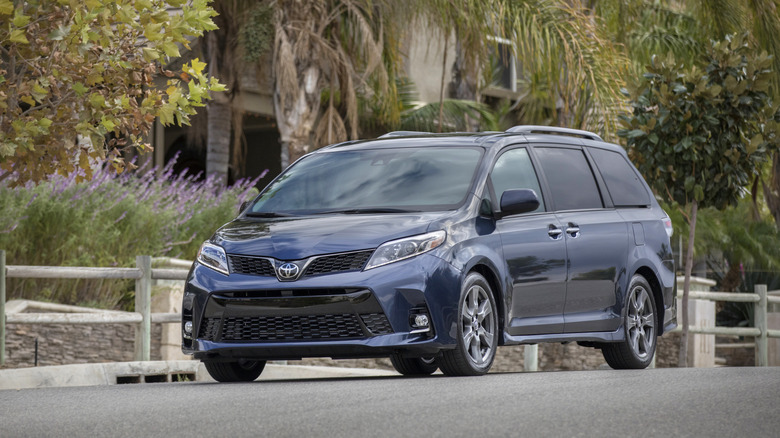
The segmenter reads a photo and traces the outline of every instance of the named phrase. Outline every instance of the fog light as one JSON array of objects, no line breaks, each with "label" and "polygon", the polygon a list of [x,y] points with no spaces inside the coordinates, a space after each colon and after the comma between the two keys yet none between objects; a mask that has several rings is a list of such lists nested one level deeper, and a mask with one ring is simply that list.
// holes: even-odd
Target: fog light
[{"label": "fog light", "polygon": [[420,328],[427,328],[429,325],[429,319],[427,315],[423,314],[419,314],[414,317],[414,323],[415,327]]},{"label": "fog light", "polygon": [[184,338],[188,339],[192,339],[191,338],[193,328],[193,324],[192,321],[186,321],[184,324]]}]

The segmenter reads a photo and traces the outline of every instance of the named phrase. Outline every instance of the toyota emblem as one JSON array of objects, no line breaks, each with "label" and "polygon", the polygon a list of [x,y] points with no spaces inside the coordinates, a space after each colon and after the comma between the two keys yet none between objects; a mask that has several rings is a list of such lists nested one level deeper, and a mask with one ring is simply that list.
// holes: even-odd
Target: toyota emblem
[{"label": "toyota emblem", "polygon": [[285,263],[278,267],[277,273],[280,279],[285,279],[289,280],[294,279],[298,276],[299,272],[299,268],[296,264],[292,263]]}]

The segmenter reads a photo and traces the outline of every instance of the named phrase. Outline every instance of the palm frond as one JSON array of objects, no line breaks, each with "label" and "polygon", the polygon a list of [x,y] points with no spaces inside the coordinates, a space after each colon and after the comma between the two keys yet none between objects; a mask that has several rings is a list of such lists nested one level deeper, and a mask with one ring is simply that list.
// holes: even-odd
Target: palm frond
[{"label": "palm frond", "polygon": [[[488,105],[469,100],[445,99],[441,103],[435,102],[418,105],[414,108],[406,111],[402,114],[400,129],[404,130],[437,132],[441,128],[442,132],[453,131],[469,131],[469,118],[480,121],[481,129],[492,130],[496,129],[497,124],[494,116]],[[440,111],[442,116],[442,127],[438,125]]]}]

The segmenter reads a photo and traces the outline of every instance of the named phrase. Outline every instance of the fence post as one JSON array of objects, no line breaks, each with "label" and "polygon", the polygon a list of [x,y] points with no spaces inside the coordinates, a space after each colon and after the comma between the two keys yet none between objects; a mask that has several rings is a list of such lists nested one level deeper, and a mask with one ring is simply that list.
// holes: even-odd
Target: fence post
[{"label": "fence post", "polygon": [[756,366],[768,366],[768,340],[767,331],[768,327],[767,320],[767,285],[755,285],[755,291],[759,296],[759,301],[755,303],[754,312],[755,327],[761,331],[761,334],[755,338],[755,358]]},{"label": "fence post", "polygon": [[4,250],[0,250],[0,366],[5,365],[5,346],[6,336],[5,332],[6,328],[6,317],[5,313],[6,293],[6,254]]},{"label": "fence post", "polygon": [[534,372],[538,371],[538,344],[534,344],[532,345],[524,345],[524,371],[529,372]]},{"label": "fence post", "polygon": [[151,256],[136,256],[136,267],[141,270],[141,277],[136,280],[135,289],[135,312],[142,314],[142,321],[135,329],[135,351],[134,360],[139,361],[150,361],[151,332]]}]

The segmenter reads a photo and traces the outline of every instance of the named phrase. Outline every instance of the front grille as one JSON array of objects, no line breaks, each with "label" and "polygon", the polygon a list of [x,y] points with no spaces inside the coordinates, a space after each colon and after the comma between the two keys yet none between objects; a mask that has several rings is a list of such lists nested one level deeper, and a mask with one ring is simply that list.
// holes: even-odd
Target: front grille
[{"label": "front grille", "polygon": [[309,276],[325,274],[336,272],[355,271],[363,269],[374,250],[363,251],[319,257],[313,260],[304,273],[305,276]]},{"label": "front grille", "polygon": [[[361,271],[372,254],[373,250],[362,251],[340,254],[315,257],[307,267],[304,276],[313,276],[339,272],[354,271]],[[276,277],[274,265],[269,259],[231,254],[228,257],[231,273],[271,277]]]},{"label": "front grille", "polygon": [[230,271],[234,273],[262,276],[269,276],[274,277],[275,275],[274,267],[270,261],[266,259],[235,255],[227,255],[230,263]]},{"label": "front grille", "polygon": [[360,338],[365,336],[356,315],[352,314],[333,314],[329,315],[305,315],[258,317],[228,317],[224,319],[221,340],[226,341],[298,341],[328,339],[339,339]]},{"label": "front grille", "polygon": [[392,328],[386,316],[382,313],[373,313],[369,314],[360,314],[361,318],[366,327],[370,330],[371,333],[377,335],[388,334],[393,332]]}]

